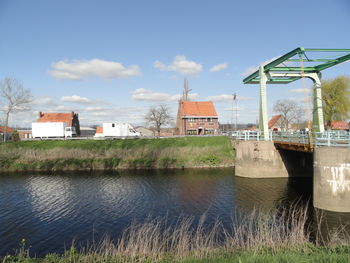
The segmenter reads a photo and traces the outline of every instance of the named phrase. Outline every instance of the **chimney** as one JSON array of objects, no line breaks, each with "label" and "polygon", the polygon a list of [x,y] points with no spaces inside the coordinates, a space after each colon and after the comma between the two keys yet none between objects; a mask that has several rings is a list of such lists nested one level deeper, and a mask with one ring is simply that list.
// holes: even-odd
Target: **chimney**
[{"label": "chimney", "polygon": [[39,118],[41,118],[44,114],[41,112],[39,112]]}]

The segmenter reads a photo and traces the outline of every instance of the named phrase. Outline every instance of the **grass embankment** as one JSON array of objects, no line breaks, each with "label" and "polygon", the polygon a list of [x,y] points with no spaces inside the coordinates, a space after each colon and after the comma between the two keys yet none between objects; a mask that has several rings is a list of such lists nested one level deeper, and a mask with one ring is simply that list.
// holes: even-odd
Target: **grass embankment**
[{"label": "grass embankment", "polygon": [[210,167],[233,166],[234,157],[232,147],[227,137],[182,137],[180,138],[145,139],[109,140],[85,140],[39,141],[29,141],[2,143],[0,145],[0,171],[53,170],[91,170],[138,169],[167,168],[189,168]]},{"label": "grass embankment", "polygon": [[[166,220],[154,220],[139,224],[134,223],[127,229],[119,240],[114,243],[106,238],[101,243],[92,245],[79,250],[73,247],[69,249],[62,255],[54,254],[49,254],[42,258],[30,257],[27,245],[23,241],[21,248],[17,251],[17,255],[3,258],[0,262],[42,262],[58,263],[79,262],[83,263],[102,262],[107,263],[111,262],[120,263],[138,262],[161,263],[180,262],[193,263],[216,262],[221,263],[276,262],[350,262],[350,255],[349,234],[338,230],[333,232],[326,240],[321,237],[319,228],[313,229],[308,226],[306,213],[307,209],[293,209],[289,211],[285,210],[267,214],[254,212],[249,215],[239,219],[239,223],[232,224],[232,228],[224,228],[219,221],[209,227],[205,223],[205,216],[195,227],[191,218],[182,218],[174,226],[166,226]],[[310,242],[311,236],[314,237],[315,242]]]}]

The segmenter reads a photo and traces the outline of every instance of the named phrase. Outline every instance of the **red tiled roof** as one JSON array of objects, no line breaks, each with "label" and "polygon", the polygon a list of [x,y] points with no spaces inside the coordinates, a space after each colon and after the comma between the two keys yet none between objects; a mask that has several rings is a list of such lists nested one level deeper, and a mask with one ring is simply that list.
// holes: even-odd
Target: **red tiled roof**
[{"label": "red tiled roof", "polygon": [[[13,133],[14,131],[15,130],[9,127],[6,128],[6,133]],[[5,126],[0,126],[0,133],[4,133],[5,131]]]},{"label": "red tiled roof", "polygon": [[215,109],[213,102],[209,101],[196,101],[198,102],[190,101],[182,101],[181,104],[181,116],[205,116],[216,117],[218,116]]},{"label": "red tiled roof", "polygon": [[276,116],[271,116],[273,117],[269,120],[268,124],[268,128],[271,129],[282,116],[283,115],[274,115]]},{"label": "red tiled roof", "polygon": [[75,113],[40,113],[40,117],[37,120],[37,122],[64,122],[68,123],[69,126],[72,126],[73,114]]},{"label": "red tiled roof", "polygon": [[103,127],[97,127],[96,129],[96,133],[102,134],[103,132]]},{"label": "red tiled roof", "polygon": [[331,129],[345,130],[349,129],[349,124],[345,121],[332,121],[331,124]]}]

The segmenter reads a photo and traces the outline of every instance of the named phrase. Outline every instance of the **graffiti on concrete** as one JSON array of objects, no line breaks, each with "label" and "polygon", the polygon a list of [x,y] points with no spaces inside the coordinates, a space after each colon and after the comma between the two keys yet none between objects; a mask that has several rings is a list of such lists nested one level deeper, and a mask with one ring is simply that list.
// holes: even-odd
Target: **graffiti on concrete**
[{"label": "graffiti on concrete", "polygon": [[[341,194],[345,192],[350,192],[350,166],[349,162],[344,164],[340,164],[339,166],[325,166],[323,167],[325,171],[328,170],[327,172],[330,171],[331,179],[326,180],[332,189],[332,194],[335,195]],[[330,173],[325,173],[328,174]]]}]

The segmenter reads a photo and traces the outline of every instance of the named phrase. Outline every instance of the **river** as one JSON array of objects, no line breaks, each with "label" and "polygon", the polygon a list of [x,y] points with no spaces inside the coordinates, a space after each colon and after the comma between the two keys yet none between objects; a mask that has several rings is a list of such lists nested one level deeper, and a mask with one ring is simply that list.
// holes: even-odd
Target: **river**
[{"label": "river", "polygon": [[[143,171],[102,173],[18,174],[0,174],[0,256],[14,253],[23,238],[30,247],[31,254],[42,256],[48,253],[62,253],[65,248],[69,248],[73,241],[77,244],[84,244],[88,241],[99,241],[105,234],[117,239],[124,229],[132,222],[141,222],[154,218],[168,218],[170,222],[180,216],[191,216],[197,218],[206,213],[208,223],[219,220],[228,225],[232,222],[232,216],[238,213],[250,213],[255,206],[267,211],[278,206],[288,206],[295,202],[306,204],[312,197],[312,178],[249,179],[234,176],[232,169],[218,169],[202,170],[189,169],[183,170]],[[330,227],[337,227],[339,222],[350,221],[350,214],[333,213],[327,212],[325,216]]]}]

